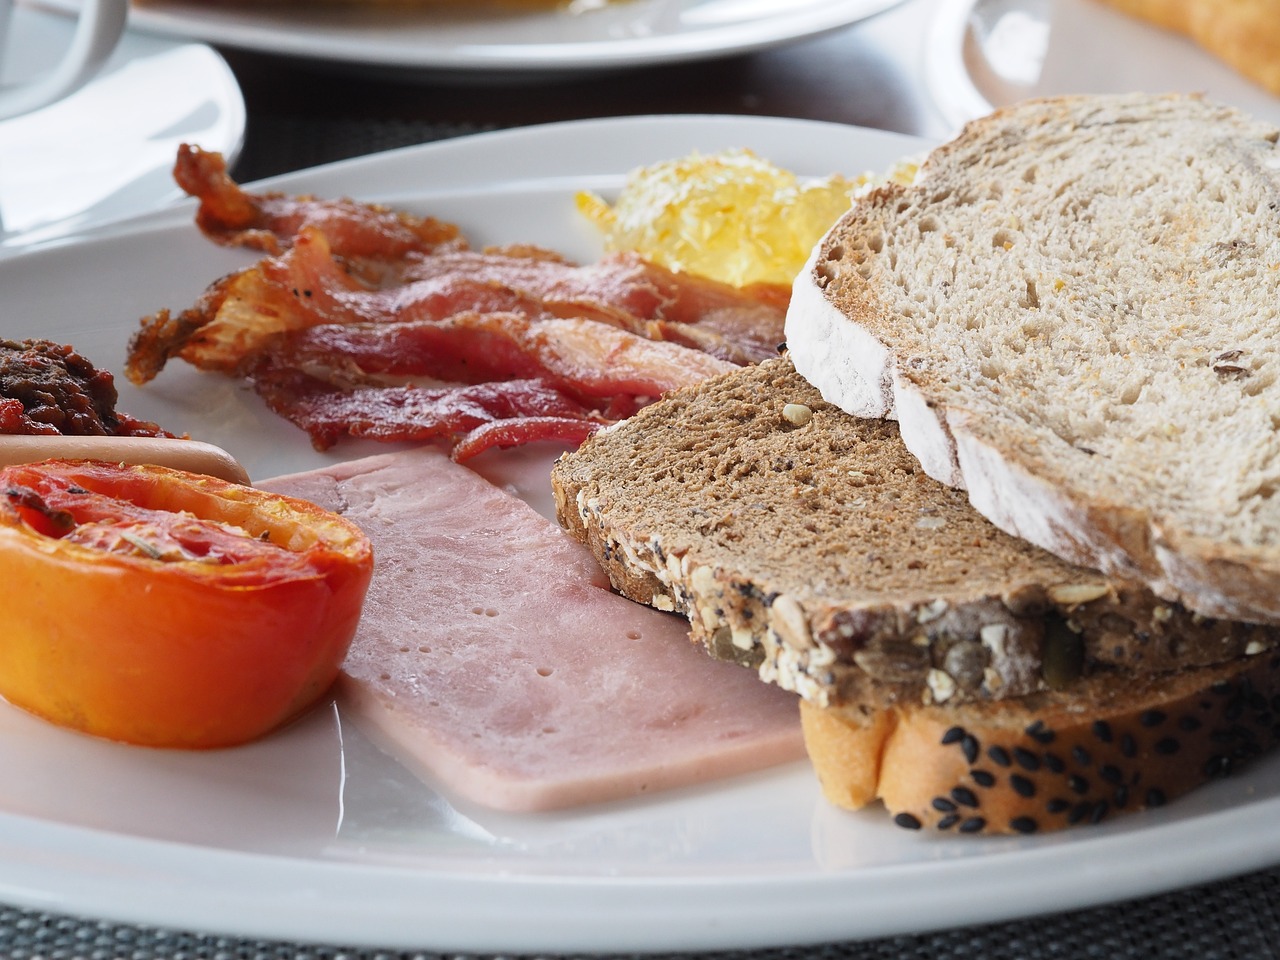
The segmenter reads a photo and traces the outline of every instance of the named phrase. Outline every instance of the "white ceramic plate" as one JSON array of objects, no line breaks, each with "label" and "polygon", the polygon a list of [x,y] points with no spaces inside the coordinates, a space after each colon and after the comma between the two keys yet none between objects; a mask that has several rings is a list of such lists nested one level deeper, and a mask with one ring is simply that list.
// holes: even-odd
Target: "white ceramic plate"
[{"label": "white ceramic plate", "polygon": [[[157,208],[182,196],[170,174],[178,143],[186,140],[197,141],[234,159],[242,144],[245,126],[245,108],[239,88],[227,64],[210,47],[126,32],[102,73],[75,94],[44,109],[0,123],[0,252],[61,232],[80,229]],[[64,15],[18,5],[9,31],[12,42],[1,76],[5,83],[36,76],[59,58],[74,33],[74,23]]]},{"label": "white ceramic plate", "polygon": [[[474,72],[509,71],[561,72],[686,61],[756,50],[820,34],[855,22],[896,4],[899,0],[625,0],[606,6],[599,0],[576,0],[556,10],[525,12],[463,2],[441,9],[373,3],[209,3],[202,0],[140,0],[129,17],[132,27],[151,32],[275,54],[383,68]],[[48,0],[64,7],[78,0]]]},{"label": "white ceramic plate", "polygon": [[[1072,832],[1029,838],[968,838],[911,833],[893,826],[880,810],[841,814],[823,802],[807,764],[630,802],[536,816],[498,814],[453,802],[371,747],[330,704],[267,740],[240,749],[200,754],[133,749],[71,734],[0,706],[0,902],[191,930],[386,948],[489,952],[698,950],[804,944],[976,923],[1155,892],[1269,864],[1280,859],[1280,762],[1267,763],[1158,811]],[[457,221],[477,243],[534,240],[583,258],[599,254],[598,238],[575,212],[571,195],[583,187],[612,192],[632,166],[699,150],[743,145],[805,174],[876,170],[923,145],[912,138],[839,126],[751,118],[656,117],[586,122],[502,132],[390,153],[274,180],[273,188],[391,201]],[[251,259],[246,253],[213,247],[189,224],[190,203],[181,209],[0,261],[5,302],[0,335],[63,337],[105,367],[118,369],[137,317],[163,306],[186,307],[211,279]],[[176,365],[143,391],[121,384],[121,409],[228,447],[259,477],[364,453],[354,444],[317,455],[302,433],[264,413],[252,394],[223,379]]]},{"label": "white ceramic plate", "polygon": [[925,60],[930,90],[945,116],[956,126],[1002,106],[1030,97],[1075,93],[1164,92],[1200,92],[1273,122],[1280,122],[1280,100],[1253,83],[1185,37],[1128,16],[1092,0],[945,0],[939,2]]}]

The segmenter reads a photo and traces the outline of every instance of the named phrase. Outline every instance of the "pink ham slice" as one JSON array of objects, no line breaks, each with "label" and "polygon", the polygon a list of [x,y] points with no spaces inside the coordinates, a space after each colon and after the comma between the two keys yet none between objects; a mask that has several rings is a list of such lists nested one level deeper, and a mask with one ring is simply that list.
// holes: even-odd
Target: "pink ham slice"
[{"label": "pink ham slice", "polygon": [[375,573],[362,621],[339,682],[341,704],[378,743],[446,791],[499,810],[528,811],[617,799],[752,771],[804,757],[795,696],[762,683],[750,669],[714,661],[689,640],[685,622],[614,595],[590,554],[527,504],[431,448],[374,457],[262,483],[263,487],[312,500],[357,522],[375,543]]}]

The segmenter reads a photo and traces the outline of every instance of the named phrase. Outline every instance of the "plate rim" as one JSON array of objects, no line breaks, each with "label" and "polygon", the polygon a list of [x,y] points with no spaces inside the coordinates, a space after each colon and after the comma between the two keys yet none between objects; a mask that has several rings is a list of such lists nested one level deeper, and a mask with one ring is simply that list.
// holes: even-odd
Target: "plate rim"
[{"label": "plate rim", "polygon": [[[782,948],[906,935],[1086,908],[1227,878],[1272,865],[1280,856],[1280,838],[1272,829],[1280,799],[1114,835],[1087,836],[1071,843],[1080,854],[1073,870],[1059,869],[1061,846],[1017,853],[991,884],[972,884],[972,864],[962,858],[869,868],[855,881],[837,872],[803,879],[758,876],[685,879],[518,875],[465,876],[378,864],[305,861],[278,855],[198,848],[172,841],[125,838],[92,828],[59,826],[51,843],[40,843],[44,824],[33,818],[0,812],[1,900],[17,906],[87,916],[115,922],[233,937],[366,948],[494,953],[611,953]],[[109,864],[129,863],[134,875],[131,899],[123,900],[102,883],[66,883],[65,869],[46,870],[50,853],[65,862],[83,858],[86,850],[94,853],[87,876]],[[805,931],[797,935],[794,914],[781,936],[776,916],[761,908],[782,880],[803,895]],[[364,897],[361,929],[354,933],[344,912],[331,907],[354,890]],[[497,887],[522,910],[497,924],[488,906]],[[1222,854],[1192,868],[1183,853],[1188,837]],[[921,903],[919,881],[926,872],[949,882],[941,896],[935,886]],[[219,871],[233,860],[243,882],[228,887]],[[141,847],[150,855],[146,878],[128,858]],[[218,911],[190,907],[195,899],[218,903]],[[856,910],[861,895],[869,895],[869,909]]]},{"label": "plate rim", "polygon": [[[1280,835],[1267,829],[1280,811],[1280,796],[1178,819],[1131,818],[1039,846],[1020,837],[992,842],[995,884],[974,884],[972,857],[939,855],[930,861],[821,869],[787,880],[800,900],[805,930],[759,907],[775,876],[611,876],[501,872],[460,876],[445,870],[250,852],[142,837],[0,811],[0,899],[17,905],[153,926],[289,941],[430,950],[604,952],[777,947],[913,933],[1093,905],[1243,873],[1280,860]],[[715,137],[742,136],[754,129],[778,138],[805,130],[884,147],[926,144],[919,138],[827,122],[728,115],[652,115],[562,122],[496,131],[343,161],[262,181],[274,188],[306,190],[341,177],[366,178],[386,168],[395,174],[378,186],[394,194],[412,175],[424,176],[429,156],[453,170],[457,156],[547,138],[615,139],[622,128],[645,134],[645,149],[668,150],[650,135],[662,129]],[[57,242],[52,251],[62,258],[141,230],[164,234],[188,223],[191,204],[139,217],[128,229],[109,227]],[[520,914],[495,925],[485,893],[498,888],[519,891]],[[920,906],[921,879],[931,875],[955,882]],[[335,911],[331,899],[354,891],[363,899]],[[22,264],[0,262],[0,271],[29,267],[41,249],[31,249]],[[127,863],[131,886],[122,896],[120,866]],[[1210,858],[1187,855],[1209,848],[1220,855]],[[228,867],[245,882],[228,884]],[[1060,869],[1064,858],[1080,869]]]}]

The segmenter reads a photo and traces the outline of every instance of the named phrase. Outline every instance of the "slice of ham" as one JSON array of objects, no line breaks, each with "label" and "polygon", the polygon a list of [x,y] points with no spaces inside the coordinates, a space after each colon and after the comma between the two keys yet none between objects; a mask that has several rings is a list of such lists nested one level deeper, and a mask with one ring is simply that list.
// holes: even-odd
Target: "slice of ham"
[{"label": "slice of ham", "polygon": [[365,612],[339,684],[340,708],[402,762],[454,795],[492,808],[530,811],[618,799],[752,771],[804,757],[795,696],[761,683],[752,670],[712,660],[690,641],[683,620],[630,602],[614,594],[590,554],[529,505],[430,448],[374,457],[268,481],[262,487],[312,500],[360,524],[374,542],[376,566]]}]

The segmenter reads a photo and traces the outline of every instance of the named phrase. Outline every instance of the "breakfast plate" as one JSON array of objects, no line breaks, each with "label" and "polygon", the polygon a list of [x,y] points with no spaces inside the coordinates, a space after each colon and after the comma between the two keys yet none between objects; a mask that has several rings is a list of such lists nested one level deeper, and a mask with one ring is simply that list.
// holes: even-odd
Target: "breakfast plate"
[{"label": "breakfast plate", "polygon": [[1185,37],[1134,18],[1092,0],[959,0],[938,5],[928,41],[927,71],[929,88],[940,110],[955,127],[992,110],[1030,97],[1076,93],[1167,92],[1199,92],[1272,122],[1280,122],[1280,99],[1253,83]]},{"label": "breakfast plate", "polygon": [[[233,159],[240,149],[245,129],[245,108],[239,88],[226,62],[208,46],[126,32],[102,72],[80,91],[42,110],[0,122],[0,256],[19,245],[70,230],[77,230],[165,205],[181,196],[170,175],[176,146],[184,140],[201,142]],[[70,42],[76,24],[65,15],[18,4],[9,31],[14,40],[0,78],[6,83],[37,75],[55,61]]]},{"label": "breakfast plate", "polygon": [[[1154,811],[1064,833],[1025,837],[962,837],[901,831],[879,809],[845,814],[825,804],[807,762],[625,802],[530,815],[493,812],[459,800],[419,779],[366,739],[328,702],[282,731],[242,748],[202,753],[137,749],[72,734],[0,705],[0,902],[117,921],[237,936],[399,949],[512,953],[710,950],[805,944],[927,930],[1084,906],[1188,885],[1280,862],[1280,757]],[[507,131],[406,149],[273,179],[269,188],[382,201],[454,221],[478,244],[518,241],[546,244],[581,259],[600,255],[600,239],[574,208],[576,190],[614,191],[637,164],[740,145],[804,174],[882,170],[926,144],[900,135],[804,121],[729,117],[643,117],[581,122]],[[191,203],[19,252],[0,263],[6,306],[0,334],[64,339],[105,368],[119,370],[136,319],[161,307],[186,307],[212,279],[251,261],[248,253],[212,246],[190,225]],[[231,449],[257,479],[362,455],[372,448],[352,443],[317,454],[302,433],[273,418],[239,384],[176,364],[144,389],[120,382],[120,409]],[[545,466],[554,450],[525,454]],[[505,467],[490,460],[479,468],[498,476]]]},{"label": "breakfast plate", "polygon": [[[195,0],[146,0],[132,9],[129,23],[137,30],[274,54],[379,68],[457,72],[530,71],[553,73],[678,62],[753,51],[809,37],[854,23],[897,4],[901,0],[615,0],[571,0],[551,10],[523,9],[498,2],[412,5],[355,3],[299,4],[211,4]],[[47,0],[66,9],[79,0]]]}]

